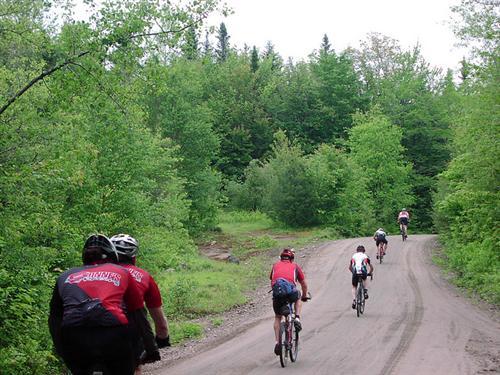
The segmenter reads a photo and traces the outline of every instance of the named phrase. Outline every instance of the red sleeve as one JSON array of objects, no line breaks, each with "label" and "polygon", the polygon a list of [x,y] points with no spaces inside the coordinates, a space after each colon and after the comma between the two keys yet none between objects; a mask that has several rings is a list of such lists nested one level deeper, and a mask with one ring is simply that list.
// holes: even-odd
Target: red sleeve
[{"label": "red sleeve", "polygon": [[127,269],[124,273],[126,275],[127,287],[124,296],[124,301],[129,312],[134,311],[143,308],[144,306],[143,300],[139,289],[136,283],[132,278]]},{"label": "red sleeve", "polygon": [[157,284],[154,279],[150,275],[149,286],[144,295],[144,300],[148,308],[157,308],[162,306],[162,300],[160,292],[158,287]]},{"label": "red sleeve", "polygon": [[302,282],[300,281],[304,281],[305,277],[305,276],[300,266],[297,265],[296,269],[297,271],[297,281]]}]

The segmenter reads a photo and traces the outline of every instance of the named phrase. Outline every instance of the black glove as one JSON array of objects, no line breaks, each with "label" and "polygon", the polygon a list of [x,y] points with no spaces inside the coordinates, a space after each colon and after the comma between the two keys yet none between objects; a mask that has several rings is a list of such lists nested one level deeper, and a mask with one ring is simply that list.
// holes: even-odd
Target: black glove
[{"label": "black glove", "polygon": [[157,335],[155,338],[158,348],[162,348],[169,347],[171,346],[170,339],[170,337],[168,336],[165,338],[159,338]]},{"label": "black glove", "polygon": [[140,359],[140,363],[142,364],[151,363],[161,360],[161,357],[159,351],[155,351],[151,353],[147,353],[145,350],[141,355]]}]

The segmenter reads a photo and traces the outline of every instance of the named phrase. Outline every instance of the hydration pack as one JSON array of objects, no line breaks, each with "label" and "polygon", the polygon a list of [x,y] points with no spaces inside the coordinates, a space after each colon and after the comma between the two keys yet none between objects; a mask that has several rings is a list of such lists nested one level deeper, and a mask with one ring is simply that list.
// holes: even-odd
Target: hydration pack
[{"label": "hydration pack", "polygon": [[294,284],[282,278],[278,278],[272,288],[273,296],[274,300],[275,299],[285,298],[296,290],[296,288]]}]

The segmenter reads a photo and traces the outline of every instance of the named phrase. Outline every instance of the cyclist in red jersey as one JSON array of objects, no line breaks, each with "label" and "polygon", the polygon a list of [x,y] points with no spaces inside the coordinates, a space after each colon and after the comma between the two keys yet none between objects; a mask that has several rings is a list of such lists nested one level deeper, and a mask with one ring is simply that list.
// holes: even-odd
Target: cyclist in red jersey
[{"label": "cyclist in red jersey", "polygon": [[133,375],[136,365],[133,354],[133,339],[130,326],[136,326],[141,333],[151,329],[143,310],[143,302],[138,288],[127,270],[111,262],[117,261],[116,250],[108,238],[102,235],[91,235],[85,243],[82,255],[84,266],[70,269],[61,274],[56,283],[50,304],[49,327],[56,352],[61,356],[73,375],[88,375],[93,365],[100,364],[106,367],[111,375]]},{"label": "cyclist in red jersey", "polygon": [[407,232],[407,227],[409,223],[410,217],[410,215],[406,208],[402,208],[398,215],[398,219],[397,220],[400,226],[400,232],[402,235],[403,231],[404,230],[406,234]]},{"label": "cyclist in red jersey", "polygon": [[[271,283],[271,287],[273,287],[278,279],[284,279],[293,285],[293,289],[287,297],[282,299],[273,298],[273,309],[275,313],[274,326],[275,337],[276,341],[274,351],[275,355],[280,355],[282,346],[279,343],[279,331],[283,313],[283,308],[287,306],[288,302],[294,303],[296,316],[295,321],[295,327],[298,332],[302,329],[300,318],[302,303],[307,301],[307,289],[308,289],[304,274],[300,266],[293,262],[294,258],[294,251],[290,248],[284,248],[280,255],[280,260],[273,265],[270,275]],[[301,284],[302,294],[296,289],[296,284],[297,281]]]},{"label": "cyclist in red jersey", "polygon": [[[136,258],[139,248],[138,241],[134,238],[127,234],[119,234],[111,237],[111,241],[114,245],[118,253],[119,260],[119,264],[123,267],[128,270],[134,281],[138,287],[142,298],[154,322],[156,335],[155,340],[158,348],[162,348],[170,346],[170,341],[167,321],[162,308],[162,298],[157,284],[154,279],[147,271],[136,266]],[[136,355],[140,357],[143,351],[143,348],[152,343],[139,341],[136,350]],[[139,366],[136,371],[136,375],[140,375],[141,371]],[[147,357],[141,360],[147,362]]]}]

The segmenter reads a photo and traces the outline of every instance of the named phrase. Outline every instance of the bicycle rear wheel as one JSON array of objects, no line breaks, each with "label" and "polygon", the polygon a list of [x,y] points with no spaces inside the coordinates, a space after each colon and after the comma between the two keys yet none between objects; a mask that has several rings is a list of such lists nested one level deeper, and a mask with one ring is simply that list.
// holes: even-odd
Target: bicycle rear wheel
[{"label": "bicycle rear wheel", "polygon": [[281,367],[286,367],[288,361],[288,357],[287,340],[287,335],[286,330],[287,332],[286,322],[281,322],[280,327],[280,345],[281,343],[280,361]]},{"label": "bicycle rear wheel", "polygon": [[290,359],[293,363],[297,360],[299,348],[299,332],[296,331],[295,328],[294,324],[292,322],[290,333],[291,331],[290,349],[289,353],[290,355]]},{"label": "bicycle rear wheel", "polygon": [[360,278],[358,281],[358,285],[356,295],[356,309],[357,317],[361,317],[360,316],[362,313],[361,309],[361,305],[362,301],[361,300],[363,291],[362,290],[362,286]]}]

